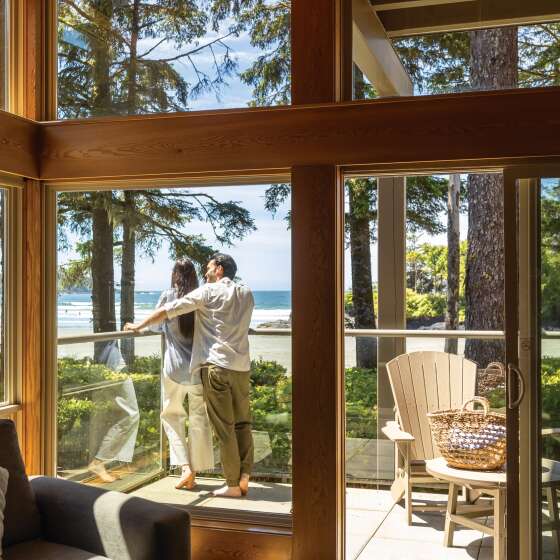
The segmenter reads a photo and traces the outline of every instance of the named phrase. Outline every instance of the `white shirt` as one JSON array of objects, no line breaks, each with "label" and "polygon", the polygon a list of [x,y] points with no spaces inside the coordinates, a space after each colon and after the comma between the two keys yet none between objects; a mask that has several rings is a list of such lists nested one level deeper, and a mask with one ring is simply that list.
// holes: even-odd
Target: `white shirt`
[{"label": "white shirt", "polygon": [[178,299],[163,306],[169,319],[188,312],[196,311],[195,325],[191,363],[191,373],[207,362],[228,369],[245,372],[250,370],[250,360],[248,334],[254,303],[253,295],[248,287],[236,283],[226,277],[214,283],[208,283]]},{"label": "white shirt", "polygon": [[[150,329],[156,332],[162,332],[165,336],[165,352],[162,373],[175,382],[181,384],[190,385],[201,384],[200,371],[191,372],[190,365],[192,357],[193,337],[186,338],[181,331],[178,318],[173,319],[169,319]],[[177,299],[177,293],[175,289],[163,291],[155,308],[160,308],[169,303]]]}]

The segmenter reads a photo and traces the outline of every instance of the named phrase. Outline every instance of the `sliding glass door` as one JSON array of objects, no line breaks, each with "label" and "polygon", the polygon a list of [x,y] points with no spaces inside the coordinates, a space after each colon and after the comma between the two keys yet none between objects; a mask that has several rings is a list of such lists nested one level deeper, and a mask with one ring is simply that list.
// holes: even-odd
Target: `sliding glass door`
[{"label": "sliding glass door", "polygon": [[[506,222],[506,339],[508,367],[508,502],[507,513],[509,557],[560,559],[560,521],[558,499],[560,482],[560,354],[560,166],[506,170],[505,218]],[[517,432],[519,437],[510,437]]]}]

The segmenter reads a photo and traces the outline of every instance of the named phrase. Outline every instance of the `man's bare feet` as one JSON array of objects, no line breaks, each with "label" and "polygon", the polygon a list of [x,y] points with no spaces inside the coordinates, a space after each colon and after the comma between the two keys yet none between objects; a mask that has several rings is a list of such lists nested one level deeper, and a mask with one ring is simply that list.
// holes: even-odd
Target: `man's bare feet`
[{"label": "man's bare feet", "polygon": [[241,490],[239,486],[231,487],[226,485],[210,493],[216,497],[227,497],[238,498],[242,496]]},{"label": "man's bare feet", "polygon": [[181,478],[175,486],[176,489],[180,489],[184,488],[188,490],[192,490],[196,486],[196,482],[195,478],[196,476],[196,472],[190,469],[189,465],[183,465]]},{"label": "man's bare feet", "polygon": [[241,476],[239,484],[240,489],[243,496],[247,495],[249,489],[249,485],[250,475],[244,472]]},{"label": "man's bare feet", "polygon": [[111,483],[117,480],[117,477],[114,476],[107,471],[102,461],[98,459],[95,459],[89,464],[88,469],[98,477],[102,482],[107,483]]}]

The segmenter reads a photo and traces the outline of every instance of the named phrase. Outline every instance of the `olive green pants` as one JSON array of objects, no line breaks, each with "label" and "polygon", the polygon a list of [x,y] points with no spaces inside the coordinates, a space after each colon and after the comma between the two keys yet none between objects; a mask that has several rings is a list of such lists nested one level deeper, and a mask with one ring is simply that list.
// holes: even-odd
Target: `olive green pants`
[{"label": "olive green pants", "polygon": [[202,369],[202,380],[205,400],[210,421],[220,444],[221,461],[227,486],[238,486],[241,474],[250,474],[252,469],[254,451],[250,405],[250,372],[241,372],[230,370],[211,364],[206,364]]}]

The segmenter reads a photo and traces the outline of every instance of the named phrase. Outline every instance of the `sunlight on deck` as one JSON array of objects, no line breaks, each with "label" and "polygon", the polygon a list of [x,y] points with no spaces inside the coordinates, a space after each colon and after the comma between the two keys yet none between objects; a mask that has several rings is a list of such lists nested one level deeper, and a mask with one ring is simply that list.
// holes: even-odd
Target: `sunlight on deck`
[{"label": "sunlight on deck", "polygon": [[[347,488],[347,560],[405,560],[411,558],[418,560],[492,560],[493,540],[480,532],[460,527],[455,531],[454,548],[443,547],[444,529],[444,512],[414,513],[412,526],[406,526],[404,508],[400,505],[393,505],[389,490]],[[291,485],[265,482],[253,482],[249,496],[241,499],[214,498],[207,493],[221,485],[221,480],[201,478],[196,491],[179,491],[174,489],[177,477],[166,477],[133,492],[133,495],[190,509],[198,507],[235,510],[251,513],[289,514],[291,503]],[[445,506],[446,494],[415,493],[415,499]]]}]

